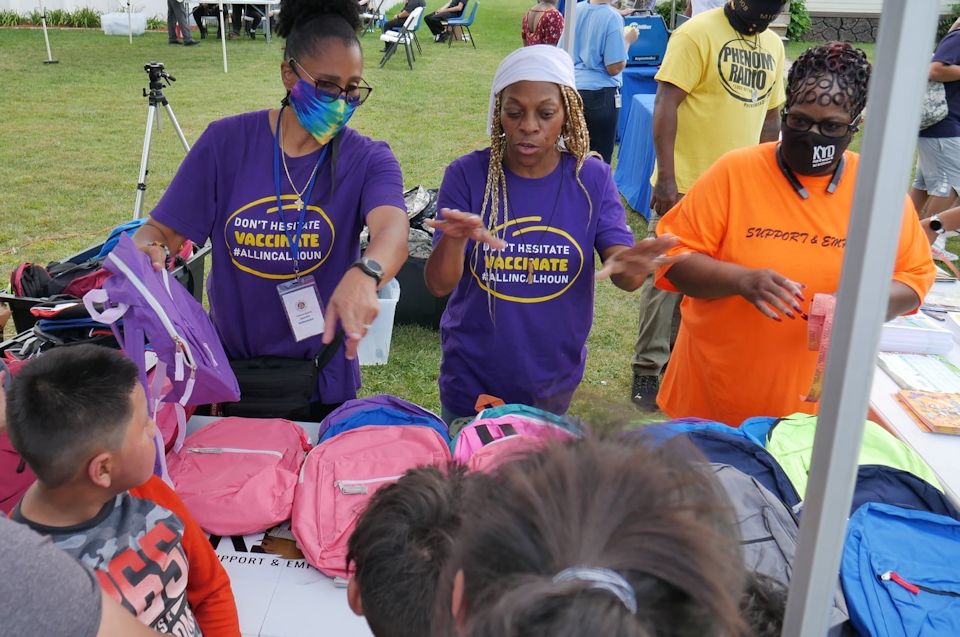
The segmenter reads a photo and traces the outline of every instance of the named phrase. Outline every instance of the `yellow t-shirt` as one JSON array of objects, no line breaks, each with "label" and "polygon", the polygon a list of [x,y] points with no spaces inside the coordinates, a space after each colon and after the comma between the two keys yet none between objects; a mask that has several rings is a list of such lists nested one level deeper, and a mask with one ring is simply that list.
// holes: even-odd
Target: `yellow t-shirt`
[{"label": "yellow t-shirt", "polygon": [[[716,162],[697,182],[687,195],[659,221],[658,232],[676,234],[681,242],[669,254],[693,252],[750,268],[769,268],[787,278],[804,284],[802,310],[809,314],[809,303],[816,293],[837,293],[859,162],[858,154],[847,151],[845,169],[834,194],[825,193],[832,176],[797,176],[811,197],[803,201],[780,171],[775,157],[776,142],[732,151]],[[818,353],[807,349],[807,322],[800,317],[777,322],[767,317],[741,296],[706,299],[685,297],[681,306],[681,325],[657,402],[671,418],[695,416],[737,426],[749,416],[782,416],[796,412],[817,413],[817,404],[803,401],[813,379]],[[923,300],[933,283],[935,272],[928,243],[909,199],[889,202],[889,220],[894,224],[899,217],[900,237],[892,278],[910,287]],[[677,291],[666,276],[669,265],[657,270],[657,287]]]},{"label": "yellow t-shirt", "polygon": [[[675,174],[679,193],[687,193],[695,180],[715,161],[726,152],[758,143],[764,120],[768,110],[779,107],[785,102],[784,47],[778,35],[768,29],[755,36],[744,36],[733,30],[721,8],[705,12],[685,23],[671,35],[663,62],[656,76],[656,80],[673,84],[688,93],[678,110],[678,128],[675,149]],[[656,171],[652,181],[656,183]]]}]

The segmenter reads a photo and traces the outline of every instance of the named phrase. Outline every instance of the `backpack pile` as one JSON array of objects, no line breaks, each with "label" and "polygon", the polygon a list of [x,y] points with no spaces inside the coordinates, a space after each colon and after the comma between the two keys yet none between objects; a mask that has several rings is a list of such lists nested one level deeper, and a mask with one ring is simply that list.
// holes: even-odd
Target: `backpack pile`
[{"label": "backpack pile", "polygon": [[320,425],[320,442],[307,455],[296,484],[292,514],[292,532],[308,563],[330,577],[345,577],[349,575],[346,559],[348,540],[368,502],[377,490],[398,480],[407,470],[423,466],[446,467],[450,460],[449,441],[446,426],[440,418],[416,405],[392,396],[378,396],[348,401],[328,415]]}]

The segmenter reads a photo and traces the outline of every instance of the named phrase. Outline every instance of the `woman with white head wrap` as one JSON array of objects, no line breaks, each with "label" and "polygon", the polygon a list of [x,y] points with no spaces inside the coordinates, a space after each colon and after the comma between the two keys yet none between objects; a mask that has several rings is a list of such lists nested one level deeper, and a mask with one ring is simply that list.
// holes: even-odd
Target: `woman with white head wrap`
[{"label": "woman with white head wrap", "polygon": [[426,284],[437,297],[452,294],[441,322],[442,359],[439,382],[442,408],[446,420],[473,415],[479,394],[492,394],[508,402],[528,404],[564,413],[584,373],[586,341],[593,319],[593,250],[605,262],[599,277],[610,277],[619,288],[635,290],[655,265],[655,260],[674,243],[670,236],[635,243],[608,166],[591,154],[580,98],[576,90],[572,60],[562,49],[539,44],[514,51],[501,62],[493,82],[488,120],[490,147],[461,157],[447,168],[439,195],[440,215],[435,222],[434,251],[426,266]]}]

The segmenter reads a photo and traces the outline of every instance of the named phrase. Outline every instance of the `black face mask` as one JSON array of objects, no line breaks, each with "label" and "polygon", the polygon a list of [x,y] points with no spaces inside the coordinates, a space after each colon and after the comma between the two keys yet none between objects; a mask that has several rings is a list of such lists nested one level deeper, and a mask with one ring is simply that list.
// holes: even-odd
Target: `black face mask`
[{"label": "black face mask", "polygon": [[745,3],[741,1],[736,3],[741,6],[735,9],[730,2],[724,5],[723,9],[728,21],[735,31],[744,35],[754,35],[763,32],[776,17],[779,7],[771,15],[769,7],[751,5],[747,8],[742,8]]},{"label": "black face mask", "polygon": [[833,171],[852,139],[852,133],[840,138],[827,137],[811,131],[800,132],[783,125],[780,151],[784,161],[793,172],[803,175],[825,175]]}]

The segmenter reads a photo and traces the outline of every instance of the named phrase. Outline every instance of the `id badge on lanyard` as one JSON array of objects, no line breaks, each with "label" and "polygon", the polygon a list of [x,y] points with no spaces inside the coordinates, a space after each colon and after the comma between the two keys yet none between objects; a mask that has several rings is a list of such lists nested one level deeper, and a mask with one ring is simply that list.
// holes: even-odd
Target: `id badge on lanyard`
[{"label": "id badge on lanyard", "polygon": [[312,274],[278,284],[277,289],[292,331],[295,341],[299,342],[311,337],[323,334],[325,327],[324,315],[316,282]]},{"label": "id badge on lanyard", "polygon": [[311,275],[301,276],[299,264],[299,248],[305,221],[306,212],[319,171],[319,167],[327,153],[329,146],[324,146],[318,158],[318,168],[314,171],[305,193],[305,198],[297,203],[298,218],[293,232],[288,228],[283,209],[280,185],[280,154],[279,131],[280,119],[278,116],[274,163],[275,191],[277,203],[277,212],[280,217],[284,232],[287,237],[294,266],[295,279],[278,284],[277,291],[291,328],[294,339],[298,342],[322,334],[325,328],[322,303],[315,278]]}]

